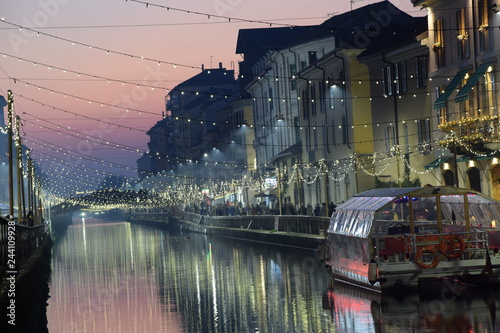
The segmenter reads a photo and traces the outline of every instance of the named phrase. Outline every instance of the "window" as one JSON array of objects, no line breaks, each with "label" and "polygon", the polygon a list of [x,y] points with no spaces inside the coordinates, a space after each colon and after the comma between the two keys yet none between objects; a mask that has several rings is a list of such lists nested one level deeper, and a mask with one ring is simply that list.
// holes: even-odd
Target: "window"
[{"label": "window", "polygon": [[410,175],[411,170],[410,169],[410,160],[409,155],[410,157],[410,152],[409,133],[408,124],[404,123],[406,124],[403,125],[405,146],[404,151],[404,174],[406,175]]},{"label": "window", "polygon": [[317,52],[315,51],[310,51],[308,52],[309,60],[309,64],[311,64],[315,62],[316,62],[317,58]]},{"label": "window", "polygon": [[440,19],[434,22],[434,43],[433,47],[432,47],[435,54],[435,57],[436,67],[440,68],[444,66],[445,64],[444,41],[444,36],[443,21],[444,20]]},{"label": "window", "polygon": [[310,131],[308,127],[304,129],[305,144],[308,152],[309,151],[311,150],[310,142],[310,139],[309,134],[310,136]]},{"label": "window", "polygon": [[419,152],[424,155],[429,154],[431,151],[431,141],[430,124],[430,120],[428,119],[420,119],[417,123],[418,127],[417,132],[418,130],[418,144]]},{"label": "window", "polygon": [[328,148],[329,142],[328,135],[327,130],[328,132],[328,126],[329,125],[325,124],[321,126],[322,130],[322,135],[321,142],[323,143],[322,146],[323,146],[322,148],[326,149],[327,146]]},{"label": "window", "polygon": [[348,130],[347,118],[346,116],[342,116],[342,134],[343,144],[348,144],[349,142],[349,140],[348,135],[349,137]]},{"label": "window", "polygon": [[385,127],[385,138],[386,154],[389,156],[394,156],[396,151],[395,150],[396,146],[395,127],[393,126],[387,126],[389,127]]},{"label": "window", "polygon": [[322,113],[326,112],[326,97],[325,99],[326,91],[326,85],[324,81],[320,81],[319,84],[319,97],[320,109],[320,113]]},{"label": "window", "polygon": [[300,140],[300,133],[299,118],[297,117],[295,117],[293,118],[294,122],[294,126],[295,142],[301,141]]},{"label": "window", "polygon": [[296,64],[290,64],[289,66],[291,81],[291,90],[296,90],[296,85],[297,87],[296,81],[292,78],[294,77],[297,71]]},{"label": "window", "polygon": [[458,59],[461,60],[469,58],[469,43],[467,26],[467,22],[466,13],[465,9],[461,9],[456,12],[457,39],[457,51]]},{"label": "window", "polygon": [[479,109],[482,110],[481,114],[477,114],[480,116],[487,115],[497,115],[492,111],[496,110],[495,95],[495,83],[494,72],[491,66],[490,67],[483,77],[480,79],[477,92],[478,96]]},{"label": "window", "polygon": [[[438,124],[442,124],[447,122],[448,120],[448,116],[446,111],[447,111],[446,107],[442,107],[437,110],[438,120]],[[442,93],[444,93],[446,86],[442,85],[440,86],[438,86],[435,88],[436,92],[436,100],[440,97]]]},{"label": "window", "polygon": [[318,132],[314,127],[313,130],[313,138],[314,150],[317,150],[318,148]]},{"label": "window", "polygon": [[312,84],[310,86],[310,101],[311,107],[310,105],[311,112],[311,116],[316,116],[316,103],[317,105],[316,96],[316,91],[315,86],[316,85]]},{"label": "window", "polygon": [[332,118],[331,125],[332,130],[331,135],[331,142],[332,146],[335,146],[337,144],[336,137],[337,130],[335,124],[335,120],[333,119]]},{"label": "window", "polygon": [[339,89],[334,85],[329,87],[329,100],[330,108],[331,110],[335,109],[335,89]]},{"label": "window", "polygon": [[396,89],[396,93],[398,94],[407,92],[407,72],[406,63],[405,61],[395,64],[395,73]]},{"label": "window", "polygon": [[309,99],[308,93],[308,89],[304,89],[302,93],[302,103],[303,119],[308,119],[309,117],[309,103],[308,99]]},{"label": "window", "polygon": [[[471,117],[478,116],[478,110],[475,106],[475,89],[472,89],[469,93],[467,99],[458,103],[459,105],[459,113],[454,112],[454,119],[449,120],[458,120],[462,118],[466,118]],[[461,84],[458,88],[460,91],[464,87],[471,76],[468,72],[464,77]]]},{"label": "window", "polygon": [[478,0],[479,36],[479,47],[481,51],[491,50],[493,47],[492,33],[490,25],[491,19],[491,0]]},{"label": "window", "polygon": [[427,86],[428,74],[428,61],[426,56],[418,56],[420,57],[416,57],[416,84],[417,88],[423,88]]},{"label": "window", "polygon": [[383,95],[386,96],[391,96],[393,93],[393,83],[391,67],[389,66],[382,69],[383,81]]},{"label": "window", "polygon": [[269,100],[268,98],[269,104],[269,110],[272,111],[273,111],[274,107],[273,94],[273,89],[271,88],[269,88]]}]

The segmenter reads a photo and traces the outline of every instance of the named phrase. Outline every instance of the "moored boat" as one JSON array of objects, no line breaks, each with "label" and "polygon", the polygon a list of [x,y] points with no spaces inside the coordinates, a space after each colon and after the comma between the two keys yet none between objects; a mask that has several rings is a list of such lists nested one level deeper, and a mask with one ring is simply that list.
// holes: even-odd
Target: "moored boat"
[{"label": "moored boat", "polygon": [[500,219],[500,202],[472,190],[446,186],[438,187],[427,186],[415,188],[386,188],[374,189],[358,194],[337,207],[331,218],[328,230],[329,252],[327,263],[333,277],[358,286],[381,291],[402,287],[416,288],[425,281],[447,278],[474,284],[479,286],[491,283],[500,283],[500,229],[497,224]]}]

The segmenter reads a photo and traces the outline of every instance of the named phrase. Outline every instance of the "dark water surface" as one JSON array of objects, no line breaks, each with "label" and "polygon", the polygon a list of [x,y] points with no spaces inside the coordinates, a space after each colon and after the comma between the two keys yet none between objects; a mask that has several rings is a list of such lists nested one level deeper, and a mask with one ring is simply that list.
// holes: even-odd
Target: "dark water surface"
[{"label": "dark water surface", "polygon": [[494,289],[480,294],[472,287],[456,288],[451,284],[433,298],[425,301],[414,295],[401,295],[381,298],[374,294],[338,284],[328,292],[328,278],[324,268],[314,257],[313,252],[200,234],[171,234],[164,230],[121,222],[112,223],[86,219],[84,224],[72,225],[54,246],[52,274],[47,312],[49,332],[135,332],[142,333],[165,332],[422,332],[500,332],[495,323],[500,316],[500,296]]}]

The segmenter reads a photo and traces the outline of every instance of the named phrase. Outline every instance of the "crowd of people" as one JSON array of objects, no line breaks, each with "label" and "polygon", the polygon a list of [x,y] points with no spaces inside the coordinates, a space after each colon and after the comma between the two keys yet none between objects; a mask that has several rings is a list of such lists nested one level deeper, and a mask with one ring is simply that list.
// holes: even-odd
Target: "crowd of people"
[{"label": "crowd of people", "polygon": [[325,217],[330,216],[336,210],[336,205],[331,202],[327,205],[326,203],[319,204],[318,202],[314,208],[310,203],[306,205],[302,203],[297,206],[290,202],[281,205],[281,214],[280,213],[280,207],[278,203],[276,203],[271,207],[264,202],[255,205],[253,204],[244,206],[241,202],[235,202],[227,201],[223,203],[212,204],[209,199],[201,201],[200,203],[193,203],[184,207],[184,211],[195,213],[202,215],[221,216],[228,216],[261,215],[292,215],[315,216],[320,216]]}]

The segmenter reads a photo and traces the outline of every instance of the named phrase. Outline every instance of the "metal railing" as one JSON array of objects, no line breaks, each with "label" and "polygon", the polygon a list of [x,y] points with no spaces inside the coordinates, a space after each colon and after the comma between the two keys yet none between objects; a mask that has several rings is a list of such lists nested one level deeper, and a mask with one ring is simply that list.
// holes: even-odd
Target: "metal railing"
[{"label": "metal railing", "polygon": [[9,263],[12,263],[16,269],[40,247],[42,246],[49,235],[48,230],[48,224],[44,223],[45,224],[37,225],[32,227],[15,224],[11,225],[3,224],[0,225],[0,266],[5,268],[8,262],[9,264],[9,269],[13,270]]},{"label": "metal railing", "polygon": [[[457,254],[455,259],[465,260],[469,259],[484,258],[488,250],[488,231],[484,230],[475,230],[467,232],[442,233],[422,234],[382,235],[373,235],[372,239],[375,251],[375,255],[386,262],[396,262],[406,260],[414,261],[417,254],[421,248],[425,248],[435,252],[443,254],[449,247],[451,251]],[[463,245],[463,251],[459,248]]]},{"label": "metal railing", "polygon": [[[289,232],[314,235],[325,235],[330,219],[327,217],[316,217],[297,215],[257,215],[235,216],[218,216],[200,215],[195,213],[183,212],[179,219],[201,225],[239,229]],[[134,219],[139,219],[160,221],[161,220],[167,222],[168,218],[166,213],[141,213],[133,215]]]}]

